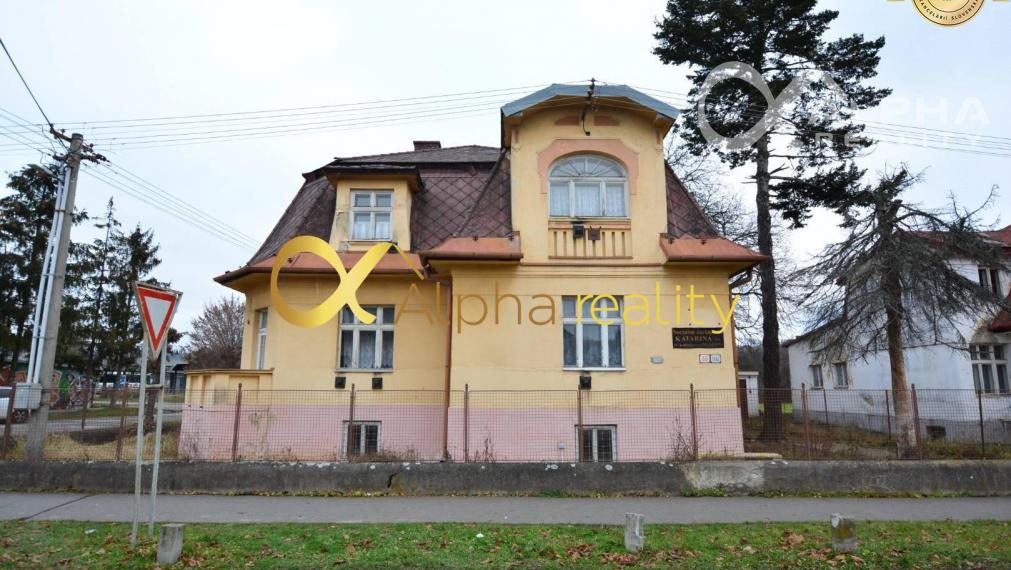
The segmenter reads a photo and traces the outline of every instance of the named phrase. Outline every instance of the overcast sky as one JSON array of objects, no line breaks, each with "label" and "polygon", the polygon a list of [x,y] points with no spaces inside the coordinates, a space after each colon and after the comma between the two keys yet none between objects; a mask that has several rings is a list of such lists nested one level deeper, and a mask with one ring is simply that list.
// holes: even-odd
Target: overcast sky
[{"label": "overcast sky", "polygon": [[[681,93],[688,89],[684,70],[662,65],[652,54],[655,20],[663,14],[663,0],[621,3],[518,1],[495,5],[473,1],[415,2],[6,2],[0,10],[0,33],[50,118],[57,124],[329,105],[491,90],[595,79]],[[240,140],[117,150],[109,154],[111,161],[260,241],[266,236],[302,182],[300,175],[338,156],[407,150],[415,139],[440,139],[444,145],[499,144],[498,112],[492,108],[522,91],[457,102],[467,113],[397,120],[391,114],[419,112],[416,105],[357,112],[357,127]],[[825,1],[823,5],[842,11],[833,32],[887,36],[878,83],[895,89],[893,96],[867,118],[877,121],[1011,138],[1011,113],[1008,109],[1011,4],[988,1],[976,19],[950,30],[925,21],[908,1],[838,1]],[[185,330],[204,302],[230,292],[211,278],[243,264],[252,253],[210,236],[93,178],[82,176],[78,189],[78,206],[99,215],[110,195],[116,199],[123,224],[153,228],[164,260],[156,275],[186,293],[174,326]],[[912,200],[941,205],[950,191],[969,205],[980,201],[995,183],[1011,193],[1009,158],[883,143],[864,161],[871,170],[903,162],[926,173],[926,181],[912,193]],[[6,61],[0,61],[0,107],[35,123],[42,119]],[[809,228],[789,234],[795,250],[803,256],[834,236],[832,216],[818,213]],[[8,173],[40,158],[35,151],[18,152],[0,135],[0,170]],[[1011,139],[983,139],[973,150],[1011,155]],[[176,140],[191,131],[213,129],[216,124],[196,123],[152,140]],[[730,180],[751,203],[754,191],[736,174]],[[162,126],[123,132],[124,137],[166,132]],[[1007,216],[1011,202],[1003,196],[990,214]],[[334,121],[341,115],[316,115],[290,122]],[[91,239],[94,229],[75,228],[75,240]],[[85,136],[98,140],[110,132],[85,127]],[[386,124],[377,124],[368,115],[383,115]],[[893,137],[899,127],[881,126]],[[939,145],[916,138],[915,144]]]}]

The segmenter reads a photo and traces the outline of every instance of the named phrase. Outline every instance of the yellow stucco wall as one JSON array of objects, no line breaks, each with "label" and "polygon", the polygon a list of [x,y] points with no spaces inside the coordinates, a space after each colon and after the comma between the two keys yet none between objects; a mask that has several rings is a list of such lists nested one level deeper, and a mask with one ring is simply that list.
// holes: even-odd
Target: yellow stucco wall
[{"label": "yellow stucco wall", "polygon": [[[335,375],[346,375],[348,389],[353,382],[359,388],[370,388],[373,375],[383,375],[385,389],[424,390],[440,390],[444,389],[445,329],[442,325],[431,325],[423,313],[406,313],[399,316],[394,333],[394,368],[392,372],[346,372],[338,370],[338,321],[336,317],[318,328],[301,328],[286,321],[274,310],[269,308],[269,284],[265,276],[246,290],[247,303],[242,362],[243,368],[255,368],[256,356],[255,310],[268,307],[267,346],[265,354],[265,369],[273,369],[273,385],[275,389],[310,389],[333,390]],[[407,277],[378,276],[369,278],[359,291],[357,298],[362,305],[394,305],[398,314],[408,298],[412,307],[425,309],[435,315],[435,283],[420,282],[414,275]],[[285,299],[295,310],[308,310],[320,304],[336,288],[336,277],[301,277],[285,276],[280,279],[280,288]],[[417,296],[410,289],[412,284],[417,286]]]},{"label": "yellow stucco wall", "polygon": [[410,211],[412,196],[405,178],[354,179],[334,177],[331,181],[337,193],[335,218],[330,241],[330,245],[339,251],[356,251],[368,249],[375,242],[350,241],[351,217],[351,191],[356,190],[391,190],[393,194],[393,210],[391,218],[393,233],[393,240],[404,250],[408,252],[411,248],[410,223]]},{"label": "yellow stucco wall", "polygon": [[[663,137],[665,128],[658,126],[654,117],[624,109],[603,107],[597,112],[608,117],[598,125],[589,115],[590,136],[584,135],[580,125],[565,124],[565,118],[581,111],[580,105],[525,113],[522,122],[510,127],[513,230],[519,231],[524,259],[519,263],[436,262],[439,278],[453,281],[452,389],[495,390],[575,390],[580,370],[563,370],[562,295],[597,294],[623,295],[631,306],[631,295],[645,295],[650,314],[647,323],[626,323],[624,334],[624,370],[593,371],[593,390],[671,390],[735,388],[732,332],[724,330],[724,349],[673,349],[672,326],[719,328],[724,319],[713,306],[712,295],[725,313],[730,308],[729,267],[713,263],[674,267],[667,265],[657,240],[667,225]],[[619,260],[560,260],[550,257],[546,170],[555,158],[582,150],[602,153],[611,148],[629,172],[629,203],[632,255]],[[386,389],[443,390],[445,377],[446,322],[431,322],[419,312],[403,313],[411,284],[417,285],[419,295],[409,297],[410,308],[442,314],[435,306],[436,286],[432,281],[421,283],[413,276],[373,276],[358,290],[359,303],[393,305],[400,316],[395,328],[394,371],[384,373]],[[274,389],[333,389],[333,377],[340,373],[361,388],[370,387],[372,372],[338,372],[338,319],[308,330],[291,324],[269,309],[265,368],[274,370],[270,380]],[[348,236],[351,189],[391,189],[394,193],[394,235],[402,248],[409,249],[411,191],[404,179],[336,179],[337,209],[330,246],[342,250]],[[270,306],[267,275],[245,279],[240,287],[247,299],[242,368],[256,367],[255,311]],[[336,277],[287,276],[281,278],[283,296],[295,309],[310,309],[324,300],[336,287]],[[555,322],[539,325],[531,323],[530,309],[547,303],[539,295],[552,297],[555,308]],[[502,300],[499,322],[495,324],[496,286],[500,295],[517,295],[522,305],[520,325],[516,323],[516,303],[513,299]],[[696,294],[703,295],[693,316],[687,311],[688,294],[692,285]],[[719,354],[721,364],[700,364],[699,354]],[[482,313],[480,298],[489,311],[481,324],[465,324]],[[676,322],[678,296],[682,303],[681,322]],[[628,318],[641,321],[643,313],[632,311]],[[661,309],[657,319],[657,286]]]},{"label": "yellow stucco wall", "polygon": [[666,231],[666,193],[662,136],[652,122],[641,114],[617,108],[602,108],[596,114],[611,117],[618,125],[595,125],[593,112],[586,119],[591,135],[586,137],[579,125],[558,125],[555,121],[582,111],[580,106],[547,109],[524,114],[523,122],[515,129],[511,147],[512,213],[514,229],[520,232],[525,262],[547,261],[548,257],[548,202],[546,170],[551,164],[541,159],[543,153],[552,151],[552,145],[559,146],[559,142],[568,142],[565,149],[578,151],[579,147],[606,148],[610,145],[623,150],[626,156],[608,155],[621,163],[629,162],[629,154],[634,164],[625,164],[626,170],[637,171],[634,180],[629,179],[629,202],[634,262],[661,262],[663,258],[657,243],[659,234]]}]

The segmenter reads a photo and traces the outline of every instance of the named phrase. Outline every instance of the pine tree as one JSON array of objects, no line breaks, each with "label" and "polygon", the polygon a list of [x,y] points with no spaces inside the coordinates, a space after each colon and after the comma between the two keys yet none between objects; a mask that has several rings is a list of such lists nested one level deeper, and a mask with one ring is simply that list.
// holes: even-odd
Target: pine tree
[{"label": "pine tree", "polygon": [[[864,175],[853,163],[856,154],[870,144],[852,118],[853,110],[875,106],[890,90],[870,87],[864,83],[875,75],[884,38],[868,41],[858,34],[829,41],[823,39],[839,12],[828,10],[816,11],[816,0],[751,0],[742,3],[723,0],[668,0],[665,17],[657,24],[655,53],[665,64],[688,65],[693,73],[688,107],[675,133],[696,153],[714,152],[732,168],[753,164],[755,185],[759,252],[774,257],[772,211],[774,207],[795,225],[803,224],[812,206],[823,205],[839,209],[848,205],[848,193]],[[752,66],[776,96],[796,78],[816,70],[827,73],[848,98],[849,108],[826,114],[825,101],[834,101],[836,95],[827,81],[813,81],[793,103],[778,108],[781,119],[748,148],[711,148],[698,126],[697,105],[708,73],[724,63],[739,62]],[[761,376],[764,388],[765,416],[761,437],[767,441],[783,438],[782,404],[787,386],[779,374],[780,360],[775,259],[771,259],[759,266],[763,325],[763,355]],[[715,131],[729,137],[745,133],[772,108],[762,93],[741,80],[718,82],[705,98],[705,116]],[[818,134],[829,133],[829,141]]]},{"label": "pine tree", "polygon": [[162,262],[157,256],[159,246],[154,243],[153,232],[144,230],[138,225],[128,233],[113,232],[107,261],[108,281],[107,303],[105,307],[107,324],[110,334],[106,347],[107,366],[112,370],[124,371],[133,367],[139,358],[143,332],[134,297],[133,284],[138,281],[158,282],[150,278],[151,272]]},{"label": "pine tree", "polygon": [[120,222],[115,218],[115,204],[110,196],[105,214],[94,227],[104,232],[104,236],[96,239],[86,248],[84,254],[86,258],[85,267],[88,279],[84,287],[84,294],[87,305],[87,320],[85,356],[85,370],[90,378],[101,377],[105,371],[106,360],[109,355],[108,344],[111,338],[109,332],[107,310],[108,301],[107,290],[109,283],[109,267],[113,244],[113,237],[119,235]]},{"label": "pine tree", "polygon": [[[0,339],[10,372],[9,381],[13,380],[19,357],[31,347],[31,321],[54,209],[57,180],[37,168],[25,167],[9,175],[7,186],[13,193],[0,200],[0,293]],[[68,292],[60,320],[69,330],[75,326],[79,308],[78,301],[72,291],[75,284],[80,284],[78,257],[79,249],[71,243],[71,258],[68,262],[67,273]],[[58,345],[57,362],[62,363],[73,360],[70,354],[76,347],[69,334],[67,340],[61,339]],[[74,211],[73,223],[78,224],[87,218],[86,212]],[[51,170],[56,171],[59,167],[53,166]]]}]

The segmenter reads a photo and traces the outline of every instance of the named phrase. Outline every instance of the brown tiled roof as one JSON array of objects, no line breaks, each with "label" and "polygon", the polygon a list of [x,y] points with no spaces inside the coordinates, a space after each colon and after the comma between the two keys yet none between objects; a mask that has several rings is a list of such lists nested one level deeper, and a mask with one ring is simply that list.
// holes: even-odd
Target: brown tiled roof
[{"label": "brown tiled roof", "polygon": [[669,261],[674,262],[693,262],[716,261],[746,262],[754,264],[760,263],[768,259],[768,257],[753,251],[732,241],[721,237],[696,239],[687,237],[677,238],[661,235],[659,240],[660,246]]},{"label": "brown tiled roof", "polygon": [[333,164],[344,163],[381,163],[390,164],[405,163],[412,164],[465,163],[494,162],[498,159],[501,149],[494,147],[475,145],[461,146],[422,150],[352,157],[336,158]]},{"label": "brown tiled roof", "polygon": [[[329,241],[336,207],[336,192],[325,175],[330,170],[370,172],[378,168],[417,173],[420,191],[414,194],[410,223],[413,251],[435,250],[448,239],[455,237],[486,237],[505,238],[512,235],[510,162],[506,151],[491,147],[471,145],[464,146],[364,156],[337,159],[316,171],[305,175],[307,179],[258,251],[246,265],[253,266],[269,260],[287,240],[299,235],[311,235]],[[671,169],[666,167],[667,221],[667,235],[672,238],[718,237],[718,233]]]},{"label": "brown tiled roof", "polygon": [[272,256],[292,237],[303,235],[310,235],[329,241],[336,207],[336,192],[326,177],[317,179],[305,182],[259,249],[246,264],[251,265],[267,257]]},{"label": "brown tiled roof", "polygon": [[668,235],[673,238],[688,237],[720,237],[719,233],[713,226],[696,202],[670,167],[665,163],[667,199]]},{"label": "brown tiled roof", "polygon": [[466,259],[504,261],[517,261],[523,258],[518,235],[509,237],[453,237],[446,240],[434,249],[419,252],[420,258],[426,261],[433,259]]},{"label": "brown tiled roof", "polygon": [[[336,274],[336,269],[323,259],[315,255],[307,253],[300,253],[288,259],[281,267],[281,272],[287,274],[299,273],[304,274]],[[424,271],[418,254],[407,253],[410,263],[398,254],[388,254],[384,256],[370,273],[375,274],[411,274],[416,270]],[[239,278],[252,274],[270,274],[276,259],[275,254],[263,259],[217,277],[215,281],[225,284]],[[351,270],[365,252],[340,252],[339,257],[346,270]]]},{"label": "brown tiled roof", "polygon": [[[462,224],[471,214],[496,170],[493,163],[484,165],[471,165],[465,168],[457,167],[424,167],[419,170],[426,189],[414,196],[411,214],[412,249],[419,251],[434,248],[447,239],[458,234]],[[511,227],[510,213],[507,209],[496,213],[499,217],[498,224]],[[508,173],[504,183],[508,188]],[[496,184],[503,184],[500,179]]]}]

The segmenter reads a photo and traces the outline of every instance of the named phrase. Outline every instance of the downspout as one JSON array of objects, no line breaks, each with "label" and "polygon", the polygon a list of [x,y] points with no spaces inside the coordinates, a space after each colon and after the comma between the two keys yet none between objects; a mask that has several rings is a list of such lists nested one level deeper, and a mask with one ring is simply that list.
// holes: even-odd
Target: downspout
[{"label": "downspout", "polygon": [[[739,381],[740,376],[739,371],[738,350],[736,342],[736,321],[731,318],[731,332],[732,354],[734,370],[734,375],[735,391],[740,394]],[[728,284],[729,293],[729,302],[733,302],[733,289],[752,282],[753,274],[752,267],[731,276],[731,278],[740,275]],[[746,409],[747,403],[746,399],[741,405]]]},{"label": "downspout", "polygon": [[448,462],[450,458],[448,448],[448,437],[449,411],[451,400],[452,343],[453,333],[453,309],[452,280],[445,278],[439,279],[434,277],[430,271],[428,275],[430,280],[446,287],[447,293],[446,349],[445,354],[443,426],[442,442],[443,450],[443,461]]}]

